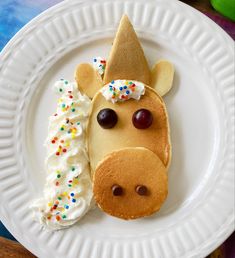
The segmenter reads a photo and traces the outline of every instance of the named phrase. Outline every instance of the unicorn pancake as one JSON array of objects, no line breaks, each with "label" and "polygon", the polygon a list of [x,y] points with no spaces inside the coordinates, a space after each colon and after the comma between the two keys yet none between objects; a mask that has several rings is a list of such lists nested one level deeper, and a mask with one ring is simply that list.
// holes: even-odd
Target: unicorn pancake
[{"label": "unicorn pancake", "polygon": [[[170,90],[172,84],[174,71],[172,64],[165,60],[159,62],[150,70],[142,48],[135,32],[127,16],[123,15],[103,74],[99,74],[90,67],[92,79],[90,84],[83,80],[83,74],[87,64],[78,65],[75,75],[78,85],[83,92],[88,93],[92,100],[87,130],[87,142],[93,186],[93,192],[95,200],[100,208],[110,215],[124,219],[133,219],[150,215],[159,210],[167,197],[168,189],[167,172],[170,164],[171,154],[170,131],[166,106],[161,96]],[[104,81],[102,87],[100,81]]]}]

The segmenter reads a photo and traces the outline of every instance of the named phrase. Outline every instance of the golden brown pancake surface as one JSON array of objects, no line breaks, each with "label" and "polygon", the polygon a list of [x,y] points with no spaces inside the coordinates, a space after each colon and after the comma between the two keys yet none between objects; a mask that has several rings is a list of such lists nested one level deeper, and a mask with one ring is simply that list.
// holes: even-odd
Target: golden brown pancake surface
[{"label": "golden brown pancake surface", "polygon": [[[166,168],[158,157],[151,151],[145,148],[125,148],[119,151],[115,151],[106,156],[98,165],[94,175],[93,182],[94,183],[93,190],[95,199],[99,207],[107,213],[116,217],[124,219],[133,219],[150,215],[159,209],[167,196],[168,188]],[[140,191],[140,187],[145,188],[145,191]],[[115,191],[118,186],[119,188],[119,192]]]}]

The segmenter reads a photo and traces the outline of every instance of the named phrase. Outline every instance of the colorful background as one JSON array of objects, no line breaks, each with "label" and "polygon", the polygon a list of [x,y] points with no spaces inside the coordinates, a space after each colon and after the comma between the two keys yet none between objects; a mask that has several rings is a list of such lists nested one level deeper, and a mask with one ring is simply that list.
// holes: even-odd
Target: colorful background
[{"label": "colorful background", "polygon": [[[15,33],[34,17],[43,11],[52,6],[62,1],[63,0],[0,0],[0,51],[15,34]],[[196,8],[215,21],[219,25],[235,40],[235,23],[231,21],[220,15],[220,14],[213,10],[208,0],[200,1],[195,0],[185,1],[186,3]],[[212,258],[235,258],[235,234],[234,232],[227,241],[212,253],[209,257]],[[14,237],[9,233],[0,221],[0,236],[10,239],[14,240]],[[1,245],[0,247],[0,257],[6,257],[1,255]]]},{"label": "colorful background", "polygon": [[34,17],[43,11],[57,3],[61,2],[61,0],[1,0],[0,3],[0,51],[4,46],[17,31],[21,28],[29,21]]}]

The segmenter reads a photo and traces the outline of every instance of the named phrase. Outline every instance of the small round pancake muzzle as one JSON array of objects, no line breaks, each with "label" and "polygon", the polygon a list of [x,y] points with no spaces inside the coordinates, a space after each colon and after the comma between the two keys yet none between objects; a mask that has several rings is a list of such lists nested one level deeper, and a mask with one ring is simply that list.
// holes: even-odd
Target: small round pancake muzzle
[{"label": "small round pancake muzzle", "polygon": [[98,164],[93,177],[93,190],[95,199],[99,207],[105,212],[113,216],[125,219],[135,219],[141,217],[150,215],[159,210],[167,196],[168,190],[168,181],[166,169],[162,162],[156,154],[145,148],[138,147],[134,148],[126,148],[110,153]]}]

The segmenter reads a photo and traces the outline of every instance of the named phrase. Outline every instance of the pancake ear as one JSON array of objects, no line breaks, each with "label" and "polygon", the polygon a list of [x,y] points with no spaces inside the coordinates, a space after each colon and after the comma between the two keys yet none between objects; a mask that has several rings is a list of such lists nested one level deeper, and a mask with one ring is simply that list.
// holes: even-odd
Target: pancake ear
[{"label": "pancake ear", "polygon": [[161,60],[155,64],[152,69],[151,74],[151,81],[150,86],[155,89],[157,93],[161,96],[163,96],[171,89],[173,82],[174,72],[174,68],[173,64],[166,60]]},{"label": "pancake ear", "polygon": [[98,72],[98,71],[93,68],[93,66],[87,63],[83,63],[78,65],[75,71],[75,79],[78,85],[79,90],[84,93],[90,98],[93,98],[97,91],[101,89],[103,85],[103,82],[101,76]]}]

